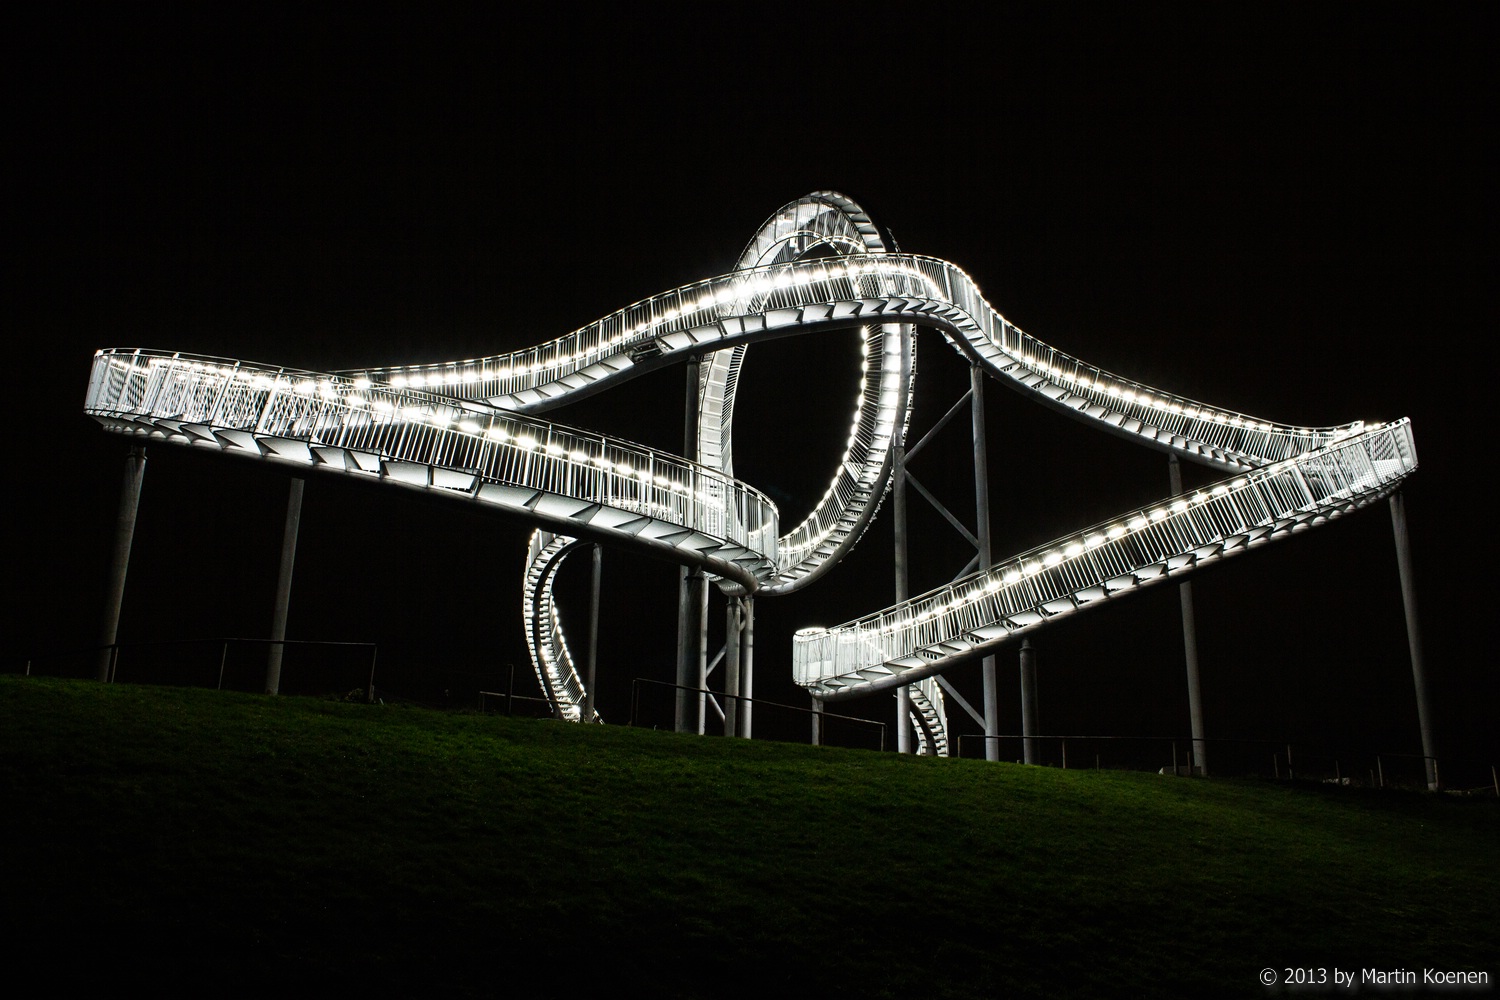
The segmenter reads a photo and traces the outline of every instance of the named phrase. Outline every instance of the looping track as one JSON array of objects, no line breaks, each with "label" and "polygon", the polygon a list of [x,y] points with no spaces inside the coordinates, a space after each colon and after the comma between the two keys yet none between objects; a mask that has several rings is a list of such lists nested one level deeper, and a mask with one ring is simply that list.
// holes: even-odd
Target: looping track
[{"label": "looping track", "polygon": [[[989,376],[1086,424],[1230,473],[1220,483],[1122,515],[855,622],[799,633],[794,644],[795,680],[820,698],[837,700],[929,678],[1045,623],[1326,521],[1388,495],[1417,465],[1409,421],[1313,428],[1284,425],[1217,408],[1130,381],[1057,351],[1015,327],[987,303],[965,271],[943,260],[889,251],[864,210],[842,194],[819,191],[784,206],[759,229],[732,272],[652,296],[549,343],[511,354],[433,365],[375,368],[327,374],[159,351],[103,349],[95,357],[85,408],[109,430],[362,477],[500,508],[537,525],[526,572],[525,622],[537,673],[566,718],[581,717],[582,691],[551,600],[550,581],[576,539],[632,546],[711,573],[726,593],[770,596],[799,590],[825,575],[859,541],[891,483],[893,450],[903,441],[910,414],[915,325],[934,329]],[[850,436],[827,491],[809,516],[782,536],[775,504],[733,475],[731,433],[738,376],[746,347],[759,340],[848,328],[860,330],[864,358]],[[701,357],[695,460],[543,420],[535,415],[688,357]],[[939,692],[923,684],[923,740],[939,753],[946,742]]]}]

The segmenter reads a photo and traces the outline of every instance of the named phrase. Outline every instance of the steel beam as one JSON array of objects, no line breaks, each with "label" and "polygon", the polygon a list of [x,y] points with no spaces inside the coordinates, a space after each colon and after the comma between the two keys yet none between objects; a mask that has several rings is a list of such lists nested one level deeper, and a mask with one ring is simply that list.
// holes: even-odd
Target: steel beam
[{"label": "steel beam", "polygon": [[1398,490],[1389,498],[1408,638],[1419,724],[1425,762],[1426,779],[1429,790],[1437,790],[1440,786],[1437,764],[1437,751],[1430,711],[1430,699],[1425,671],[1404,499],[1404,494]]},{"label": "steel beam", "polygon": [[731,596],[726,603],[725,674],[724,735],[729,736],[738,735],[741,670],[741,610],[737,600]]},{"label": "steel beam", "polygon": [[111,554],[103,619],[101,623],[97,677],[100,682],[111,682],[116,661],[116,647],[118,627],[146,460],[144,446],[133,446],[127,456],[117,512],[115,536]]},{"label": "steel beam", "polygon": [[602,546],[596,543],[591,546],[592,550],[592,561],[590,617],[584,698],[580,720],[586,724],[595,720],[595,690],[599,641],[598,634],[602,572]]},{"label": "steel beam", "polygon": [[305,478],[295,474],[290,480],[273,613],[265,679],[265,694],[278,694],[285,645],[286,627],[305,483]]},{"label": "steel beam", "polygon": [[[703,583],[702,573],[684,566],[679,569],[679,605],[677,655],[677,686],[675,694],[674,729],[678,732],[702,731],[703,709],[701,696],[693,694],[690,688],[701,688],[704,671],[701,665],[703,651],[700,636],[704,626],[699,609],[703,600],[698,595]],[[684,455],[696,459],[698,451],[698,414],[700,383],[700,355],[694,354],[687,359],[684,416]]]},{"label": "steel beam", "polygon": [[750,596],[742,597],[741,688],[743,699],[741,717],[741,735],[746,739],[752,738],[752,734],[754,683],[754,598]]},{"label": "steel beam", "polygon": [[[1028,639],[1023,639],[1020,651],[1020,668],[1022,696],[1023,761],[1029,765],[1038,763],[1037,744],[1037,735],[1039,728],[1039,715],[1036,685],[1036,651]],[[996,740],[986,740],[987,744],[998,744]]]},{"label": "steel beam", "polygon": [[[1192,581],[1180,583],[1179,589],[1193,752],[1192,773],[1207,777],[1208,767],[1204,722],[1201,695],[1199,664]],[[1184,493],[1179,460],[1175,454],[1168,454],[1171,495],[1175,497]]]},{"label": "steel beam", "polygon": [[[992,560],[984,400],[984,373],[977,364],[970,367],[970,388],[974,465],[974,483],[976,503],[976,545],[980,571],[988,572],[992,567]],[[986,760],[999,761],[998,735],[999,731],[998,686],[995,656],[991,655],[983,658],[982,667]],[[1029,690],[1028,684],[1034,684],[1034,676],[1028,681],[1027,673],[1022,671],[1022,699],[1034,698],[1034,690]]]},{"label": "steel beam", "polygon": [[[909,582],[906,487],[907,483],[907,455],[904,441],[900,441],[894,446],[892,481],[894,551],[893,555],[895,598],[898,604],[908,597]],[[898,753],[910,753],[912,741],[910,717],[911,706],[907,688],[903,685],[896,689],[896,743]],[[903,383],[909,385],[910,376],[909,363],[910,354],[908,339],[911,335],[909,328],[903,327],[901,374]]]}]

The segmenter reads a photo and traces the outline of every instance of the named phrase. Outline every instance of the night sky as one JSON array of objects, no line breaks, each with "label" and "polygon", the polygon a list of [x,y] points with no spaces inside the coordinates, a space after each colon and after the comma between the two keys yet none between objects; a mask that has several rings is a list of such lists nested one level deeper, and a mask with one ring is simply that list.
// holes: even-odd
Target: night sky
[{"label": "night sky", "polygon": [[[1479,419],[1494,276],[1495,86],[1478,5],[1087,6],[1016,6],[976,27],[960,7],[864,5],[724,22],[597,15],[578,5],[509,19],[381,6],[358,14],[69,5],[19,28],[9,90],[6,318],[22,399],[9,409],[7,669],[95,643],[126,440],[104,432],[81,411],[91,354],[100,346],[169,349],[319,370],[474,357],[544,342],[647,295],[727,270],[759,224],[782,204],[817,188],[847,192],[908,251],[953,260],[1010,320],[1055,347],[1143,383],[1271,420],[1318,425],[1411,416],[1422,466],[1405,488],[1441,752],[1494,761],[1496,684],[1485,623],[1495,592]],[[1384,503],[1195,577],[1209,736],[1297,738],[1404,752],[1419,746],[1388,507]],[[515,664],[533,694],[519,608],[528,525],[492,512],[329,476],[309,480],[288,636],[379,642],[381,686],[427,702],[468,703]],[[150,447],[120,641],[267,634],[288,470],[159,443]],[[988,416],[996,557],[1019,551],[1167,494],[1166,458],[1050,413],[991,382]],[[1043,730],[1125,735],[1187,732],[1176,588],[1160,587],[1038,634]],[[799,521],[825,486],[845,435],[857,374],[857,338],[844,331],[750,350],[736,426],[737,474],[778,501],[785,526]],[[612,548],[605,553],[600,705],[608,721],[627,716],[632,678],[672,679],[677,568]],[[891,522],[886,510],[847,563],[804,594],[757,603],[756,694],[805,705],[789,674],[793,630],[843,622],[891,603]],[[671,449],[681,448],[682,372],[674,368],[551,415],[553,419]],[[920,336],[915,438],[966,388],[966,368],[938,335]],[[911,470],[965,518],[973,507],[967,437],[956,425]],[[946,582],[969,558],[952,529],[916,504],[914,592]],[[1001,654],[1003,727],[1018,730],[1014,653]],[[564,620],[582,626],[585,559],[564,579]],[[889,695],[846,706],[886,719]],[[977,700],[977,667],[951,678]],[[1190,485],[1218,476],[1188,467]],[[958,732],[978,729],[952,708]]]}]

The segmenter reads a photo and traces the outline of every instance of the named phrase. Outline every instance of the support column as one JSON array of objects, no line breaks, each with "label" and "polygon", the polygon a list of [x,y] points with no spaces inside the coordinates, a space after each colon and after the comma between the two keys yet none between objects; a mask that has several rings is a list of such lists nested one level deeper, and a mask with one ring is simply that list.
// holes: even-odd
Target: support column
[{"label": "support column", "polygon": [[265,694],[278,694],[283,657],[289,601],[305,482],[301,475],[294,475],[290,481],[288,499],[272,623],[265,681]]},{"label": "support column", "polygon": [[724,735],[735,736],[738,732],[740,682],[741,676],[740,636],[741,624],[739,603],[731,596],[726,605],[725,672]]},{"label": "support column", "polygon": [[590,615],[584,699],[580,722],[587,724],[595,719],[595,691],[598,645],[598,631],[602,574],[602,546],[595,542],[592,547],[592,569]]},{"label": "support column", "polygon": [[[896,604],[908,598],[909,573],[907,556],[906,449],[902,439],[895,447],[893,457],[893,511],[895,596]],[[912,735],[910,717],[911,707],[908,686],[902,685],[896,688],[896,736],[897,752],[912,753]],[[910,327],[902,326],[902,355],[901,372],[902,384],[909,387],[911,382],[910,359]]]},{"label": "support column", "polygon": [[810,696],[812,714],[811,718],[811,746],[818,746],[822,744],[822,721],[821,713],[824,708],[823,700],[815,696]]},{"label": "support column", "polygon": [[703,670],[701,657],[703,626],[707,623],[700,620],[703,604],[703,575],[683,568],[681,589],[678,593],[678,625],[676,635],[676,733],[702,733],[702,713],[699,708],[700,697],[696,689],[703,686]]},{"label": "support column", "polygon": [[1020,670],[1022,694],[1022,704],[1023,759],[1025,764],[1032,765],[1038,763],[1037,744],[1036,736],[1039,726],[1039,715],[1036,688],[1036,651],[1028,639],[1023,639],[1020,651]]},{"label": "support column", "polygon": [[1397,491],[1389,498],[1408,637],[1419,724],[1425,763],[1426,780],[1429,790],[1437,790],[1440,786],[1436,762],[1437,752],[1430,712],[1430,702],[1422,648],[1403,492]]},{"label": "support column", "polygon": [[[1192,774],[1208,776],[1208,768],[1201,696],[1199,666],[1192,583],[1189,579],[1179,585],[1192,739]],[[1169,454],[1169,473],[1172,497],[1180,495],[1183,491],[1179,459],[1175,454]]]},{"label": "support column", "polygon": [[143,446],[132,446],[126,460],[117,515],[115,536],[111,553],[99,642],[100,650],[96,678],[101,682],[111,682],[116,658],[116,642],[127,572],[146,460]]},{"label": "support column", "polygon": [[753,657],[754,613],[754,598],[748,595],[742,599],[741,678],[741,689],[743,700],[741,708],[741,735],[747,739],[752,738],[754,661]]},{"label": "support column", "polygon": [[[895,599],[898,604],[907,598],[908,576],[906,522],[906,494],[905,449],[903,444],[895,448],[893,480],[893,513],[895,544],[894,562],[895,574]],[[912,753],[909,692],[906,685],[896,688],[896,750],[901,753]]]},{"label": "support column", "polygon": [[[971,408],[974,461],[974,482],[976,502],[976,537],[978,541],[979,570],[987,573],[992,567],[984,398],[984,374],[978,365],[971,365]],[[983,696],[986,760],[999,761],[998,683],[995,657],[991,654],[982,660]],[[1035,695],[1028,693],[1028,676],[1022,671],[1022,702]]]},{"label": "support column", "polygon": [[[679,610],[674,728],[678,732],[701,732],[703,712],[700,706],[701,698],[688,688],[702,688],[702,643],[700,639],[706,623],[699,611],[706,595],[700,596],[704,581],[701,572],[682,567],[679,573]],[[694,354],[687,360],[684,414],[684,456],[695,461],[698,453],[698,429],[700,378],[700,357]]]},{"label": "support column", "polygon": [[676,732],[688,732],[688,692],[684,689],[687,684],[687,635],[690,618],[688,607],[688,568],[684,566],[678,568],[678,627],[675,654],[676,660],[673,727]]},{"label": "support column", "polygon": [[697,721],[699,735],[703,734],[705,722],[708,714],[707,702],[708,652],[708,632],[709,586],[706,576],[701,569],[694,570],[694,587],[698,598],[697,613],[698,632],[696,646],[695,685],[697,689]]}]

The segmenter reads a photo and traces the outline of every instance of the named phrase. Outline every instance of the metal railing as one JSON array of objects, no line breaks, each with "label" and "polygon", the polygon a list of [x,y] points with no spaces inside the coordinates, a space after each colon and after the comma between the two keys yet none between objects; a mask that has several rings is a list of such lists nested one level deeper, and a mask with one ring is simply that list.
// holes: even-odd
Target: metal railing
[{"label": "metal railing", "polygon": [[[921,322],[950,331],[997,376],[1014,381],[1054,401],[1066,394],[1082,417],[1166,441],[1177,439],[1179,448],[1226,467],[1245,467],[1288,459],[1358,431],[1360,422],[1322,429],[1284,425],[1201,402],[1139,383],[1068,355],[1016,327],[988,303],[968,273],[947,261],[918,255],[885,253],[766,265],[690,283],[637,302],[552,342],[520,351],[457,362],[357,370],[359,376],[464,399],[497,401],[558,383],[601,362],[650,347],[656,355],[674,349],[671,339],[690,330],[715,329],[713,336],[746,340],[760,329],[809,322]],[[829,307],[829,314],[805,318],[796,314],[812,306]],[[838,305],[864,304],[859,311],[840,313]],[[683,342],[697,348],[700,337]]]},{"label": "metal railing", "polygon": [[[1367,503],[1416,467],[1409,426],[1307,428],[1276,424],[1142,385],[1058,351],[1014,326],[990,305],[964,270],[939,259],[884,251],[878,232],[860,207],[836,192],[816,192],[774,214],[741,257],[742,269],[653,295],[548,343],[516,352],[457,362],[360,369],[329,375],[161,351],[99,351],[85,407],[108,426],[339,470],[505,505],[551,525],[580,522],[595,505],[699,532],[732,552],[705,559],[744,588],[784,593],[809,581],[851,547],[890,481],[889,455],[908,416],[911,361],[895,338],[868,332],[892,324],[921,324],[936,328],[986,371],[1079,418],[1245,475],[1064,538],[999,566],[850,625],[800,633],[793,649],[797,680],[828,699],[928,676],[980,647],[1089,603]],[[717,469],[646,447],[522,415],[518,410],[541,410],[677,352],[711,352],[814,326],[862,327],[868,354],[849,445],[826,494],[810,515],[780,540],[777,509],[764,495]],[[817,244],[853,253],[749,266],[766,257],[799,254]],[[619,539],[650,540],[615,522]],[[596,534],[613,529],[589,520]]]},{"label": "metal railing", "polygon": [[723,474],[678,457],[627,442],[428,393],[291,369],[173,353],[138,350],[99,352],[95,358],[85,409],[98,417],[151,422],[171,421],[190,435],[247,435],[285,457],[299,457],[285,442],[348,451],[357,467],[348,471],[379,474],[394,463],[430,469],[430,486],[476,495],[485,484],[519,487],[648,515],[744,546],[762,559],[759,575],[769,576],[775,565],[778,515],[774,504],[758,491]]},{"label": "metal railing", "polygon": [[977,573],[867,617],[834,628],[799,632],[794,642],[794,677],[822,697],[846,697],[930,674],[948,660],[1047,620],[1185,567],[1236,552],[1313,518],[1334,516],[1383,495],[1416,467],[1408,421],[1377,427],[1325,449],[1146,507],[1003,561],[987,572]]},{"label": "metal railing", "polygon": [[[478,481],[520,486],[588,502],[637,510],[746,546],[779,567],[805,560],[838,527],[850,496],[884,484],[833,481],[840,500],[777,543],[775,505],[748,485],[675,455],[476,403],[560,380],[600,360],[693,328],[755,318],[762,329],[791,324],[870,321],[927,321],[963,341],[998,376],[1015,380],[1053,403],[1065,398],[1082,417],[1152,438],[1230,468],[1277,462],[1357,433],[1362,424],[1323,429],[1286,427],[1162,392],[1083,363],[1025,334],[988,305],[964,271],[942,260],[902,254],[872,255],[771,265],[693,283],[635,304],[548,345],[522,352],[445,365],[367,370],[353,377],[164,352],[103,350],[96,358],[86,409],[100,416],[162,419],[325,447],[442,470],[432,484],[467,491]],[[887,399],[874,408],[887,412],[870,436],[888,443],[895,419]],[[807,316],[810,306],[824,306],[827,312]]]}]

